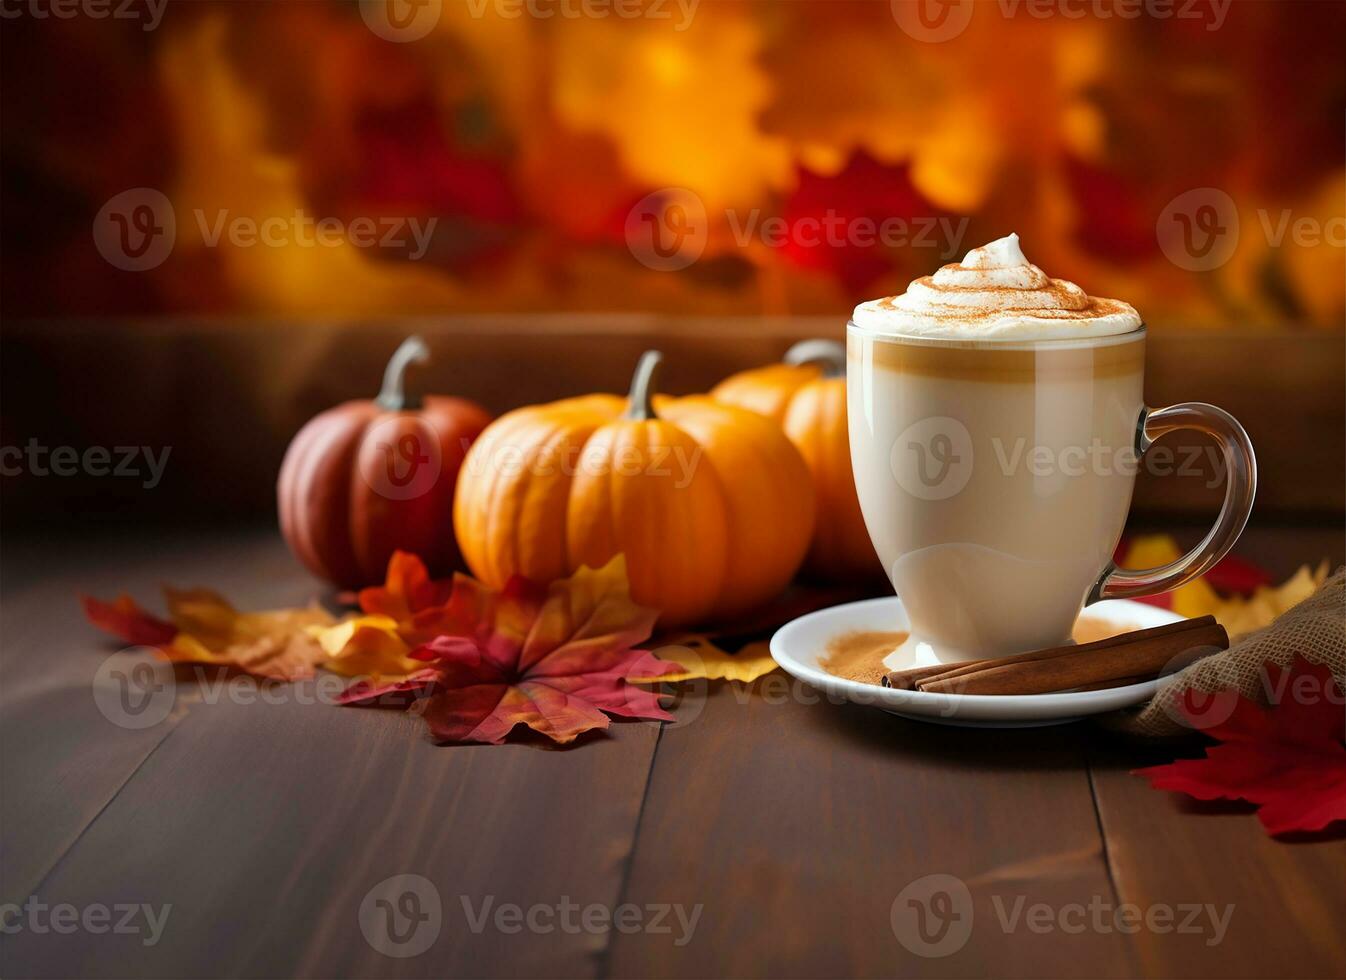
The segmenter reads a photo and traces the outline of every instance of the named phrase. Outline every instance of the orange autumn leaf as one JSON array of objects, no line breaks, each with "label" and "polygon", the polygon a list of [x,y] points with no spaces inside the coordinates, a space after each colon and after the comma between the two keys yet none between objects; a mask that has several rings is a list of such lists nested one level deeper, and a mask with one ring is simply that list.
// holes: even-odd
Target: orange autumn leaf
[{"label": "orange autumn leaf", "polygon": [[467,625],[461,613],[449,604],[454,582],[432,580],[419,556],[397,550],[390,560],[383,585],[364,589],[359,592],[358,601],[364,615],[352,617],[334,625],[309,630],[326,654],[325,667],[340,675],[365,677],[376,687],[384,678],[409,675],[425,670],[424,664],[410,657],[411,650],[443,633],[459,631]]},{"label": "orange autumn leaf", "polygon": [[359,594],[360,607],[366,615],[386,617],[396,622],[397,632],[406,643],[413,646],[427,641],[440,633],[452,631],[462,625],[448,603],[454,585],[450,580],[432,581],[422,560],[416,555],[398,550],[390,559],[384,585],[361,590]]},{"label": "orange autumn leaf", "polygon": [[370,703],[389,693],[402,693],[414,688],[427,691],[420,712],[437,741],[500,743],[520,723],[563,744],[584,732],[608,727],[610,715],[668,720],[656,694],[633,686],[632,681],[666,676],[682,669],[635,647],[649,637],[658,613],[633,603],[622,555],[600,569],[581,568],[573,577],[541,587],[517,575],[498,592],[465,575],[456,576],[447,609],[463,623],[456,633],[445,633],[412,651],[415,658],[428,664],[433,672],[382,684],[355,684],[342,700],[349,704]]},{"label": "orange autumn leaf", "polygon": [[434,606],[441,606],[447,601],[452,589],[452,582],[436,582],[430,578],[425,565],[418,556],[398,549],[389,560],[384,584],[359,590],[358,598],[360,607],[366,614],[386,616],[398,622],[409,621],[415,613]]}]

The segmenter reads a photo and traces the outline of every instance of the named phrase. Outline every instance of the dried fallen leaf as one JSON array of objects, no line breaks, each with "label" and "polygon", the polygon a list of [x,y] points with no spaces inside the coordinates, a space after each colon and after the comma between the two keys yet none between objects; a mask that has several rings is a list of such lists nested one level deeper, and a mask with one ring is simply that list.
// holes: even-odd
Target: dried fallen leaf
[{"label": "dried fallen leaf", "polygon": [[399,635],[396,621],[386,616],[371,615],[351,618],[332,626],[309,629],[328,658],[321,665],[339,675],[364,677],[376,683],[383,678],[407,675],[424,669],[424,664],[409,657],[411,648]]},{"label": "dried fallen leaf", "polygon": [[[1156,568],[1177,560],[1182,554],[1175,541],[1170,535],[1141,535],[1129,541],[1121,567],[1129,569]],[[1172,592],[1153,597],[1161,605],[1187,618],[1195,618],[1209,613],[1221,601],[1213,588],[1204,579],[1197,579]]]},{"label": "dried fallen leaf", "polygon": [[[1222,743],[1207,749],[1204,758],[1183,760],[1135,771],[1157,789],[1181,792],[1201,800],[1242,799],[1258,805],[1258,817],[1269,834],[1321,830],[1334,821],[1346,820],[1346,746],[1342,745],[1346,722],[1346,699],[1328,667],[1297,657],[1288,669],[1269,663],[1264,666],[1266,684],[1275,707],[1267,708],[1228,689],[1216,696],[1238,698],[1231,711],[1218,713],[1223,720],[1202,730]],[[1184,697],[1184,712],[1197,727],[1210,711],[1208,695],[1188,690]]]},{"label": "dried fallen leaf", "polygon": [[684,669],[678,672],[658,679],[671,682],[698,679],[724,679],[749,683],[779,667],[769,653],[769,641],[758,641],[746,644],[737,652],[731,653],[717,646],[710,637],[700,634],[682,634],[667,640],[654,651],[661,659],[678,664]]},{"label": "dried fallen leaf", "polygon": [[333,617],[318,605],[243,614],[215,592],[203,589],[184,591],[165,589],[170,616],[181,631],[163,652],[170,661],[201,662],[235,667],[261,677],[289,681],[310,677],[327,656],[310,631],[312,627],[332,625]]},{"label": "dried fallen leaf", "polygon": [[142,646],[161,647],[171,643],[178,631],[176,626],[146,612],[128,595],[124,593],[111,603],[82,595],[81,600],[86,617],[92,624],[129,644]]},{"label": "dried fallen leaf", "polygon": [[312,631],[328,656],[325,667],[344,676],[365,676],[374,687],[385,678],[405,676],[424,669],[424,664],[409,657],[413,648],[447,632],[459,632],[471,625],[449,601],[452,595],[453,581],[432,581],[420,557],[398,550],[390,559],[384,585],[360,590],[358,601],[365,615],[349,619],[328,628]]},{"label": "dried fallen leaf", "polygon": [[1284,613],[1314,593],[1326,580],[1330,568],[1324,561],[1315,571],[1304,565],[1287,581],[1276,587],[1261,586],[1247,599],[1235,597],[1221,602],[1211,612],[1226,629],[1232,640],[1267,626]]},{"label": "dried fallen leaf", "polygon": [[[1233,639],[1269,625],[1277,617],[1313,593],[1327,579],[1328,565],[1325,561],[1314,571],[1303,565],[1290,579],[1278,586],[1269,586],[1270,576],[1243,560],[1226,557],[1206,575],[1164,596],[1155,597],[1158,604],[1190,619],[1212,614]],[[1167,535],[1148,535],[1131,540],[1121,566],[1134,569],[1161,566],[1177,559],[1182,554],[1175,541]],[[1212,586],[1234,594],[1224,597]]]},{"label": "dried fallen leaf", "polygon": [[[679,669],[634,646],[649,637],[658,612],[637,606],[630,597],[624,559],[620,555],[602,569],[581,568],[574,576],[542,588],[517,575],[498,593],[466,576],[456,576],[446,610],[462,624],[456,633],[445,633],[413,650],[413,656],[432,665],[435,677],[421,703],[422,715],[436,740],[499,743],[521,723],[563,744],[584,732],[609,727],[608,715],[669,720],[656,694],[633,686],[630,681],[665,676]],[[420,677],[382,685],[365,685],[348,693],[347,703],[364,703],[388,693],[424,687]]]},{"label": "dried fallen leaf", "polygon": [[310,629],[332,625],[333,617],[319,606],[250,613],[241,613],[219,594],[207,589],[180,590],[164,589],[171,623],[143,611],[129,596],[121,595],[113,604],[85,597],[83,603],[86,616],[94,625],[130,643],[155,647],[163,658],[176,662],[198,662],[234,667],[264,678],[289,681],[309,677],[326,656]]}]

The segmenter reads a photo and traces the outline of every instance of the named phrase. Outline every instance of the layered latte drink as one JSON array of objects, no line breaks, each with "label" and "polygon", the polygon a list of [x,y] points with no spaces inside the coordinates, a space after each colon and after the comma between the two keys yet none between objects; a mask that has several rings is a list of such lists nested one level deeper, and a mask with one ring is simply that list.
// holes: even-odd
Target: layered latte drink
[{"label": "layered latte drink", "polygon": [[870,535],[910,618],[913,639],[908,662],[949,661],[1006,654],[1066,643],[1078,613],[1105,573],[1125,523],[1137,467],[1138,426],[1145,420],[1142,388],[1145,335],[1139,315],[1126,302],[1090,297],[1076,284],[1051,278],[1026,260],[1012,234],[910,285],[906,293],[857,306],[848,331],[849,428],[858,494]]}]

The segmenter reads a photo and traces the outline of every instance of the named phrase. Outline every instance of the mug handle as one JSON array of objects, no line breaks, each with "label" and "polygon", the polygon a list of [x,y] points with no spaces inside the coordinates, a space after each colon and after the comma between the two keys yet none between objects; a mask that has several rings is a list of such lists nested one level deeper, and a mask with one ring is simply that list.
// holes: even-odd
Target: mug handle
[{"label": "mug handle", "polygon": [[1255,496],[1257,479],[1255,454],[1247,433],[1231,415],[1218,407],[1204,403],[1187,402],[1155,410],[1145,408],[1138,421],[1136,450],[1141,456],[1162,436],[1181,429],[1197,430],[1212,436],[1220,446],[1225,465],[1225,495],[1221,511],[1214,525],[1202,541],[1191,551],[1170,564],[1155,568],[1140,570],[1120,569],[1111,561],[1091,591],[1086,605],[1100,600],[1126,598],[1171,591],[1204,574],[1230,550],[1247,523]]}]

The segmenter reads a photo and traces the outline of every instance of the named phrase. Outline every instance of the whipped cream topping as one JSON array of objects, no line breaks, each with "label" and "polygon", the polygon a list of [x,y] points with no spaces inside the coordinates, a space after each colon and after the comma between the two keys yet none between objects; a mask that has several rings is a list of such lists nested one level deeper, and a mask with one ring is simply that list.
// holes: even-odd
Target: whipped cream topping
[{"label": "whipped cream topping", "polygon": [[1024,257],[1016,233],[970,251],[960,263],[946,265],[933,275],[914,280],[903,295],[869,301],[856,307],[853,320],[857,326],[880,333],[954,339],[1023,340],[1087,338],[1125,333],[1141,327],[1141,318],[1133,307],[1119,300],[1091,297],[1075,283],[1051,278]]}]

